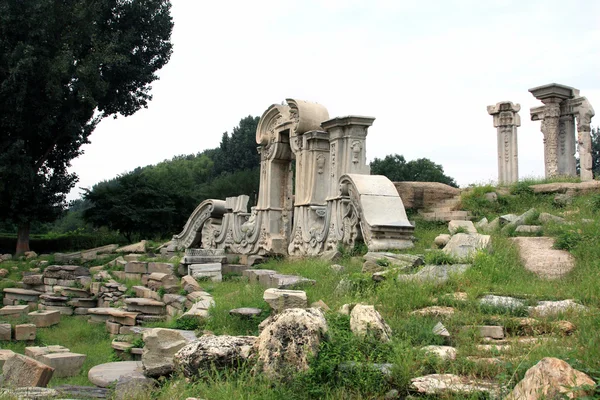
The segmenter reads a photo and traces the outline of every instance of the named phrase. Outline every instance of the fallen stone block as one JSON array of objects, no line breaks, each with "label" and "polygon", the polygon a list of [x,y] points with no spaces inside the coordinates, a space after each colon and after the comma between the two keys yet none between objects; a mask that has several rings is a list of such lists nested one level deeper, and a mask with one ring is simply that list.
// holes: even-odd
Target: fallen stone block
[{"label": "fallen stone block", "polygon": [[57,325],[60,321],[61,315],[60,311],[54,310],[40,310],[28,314],[31,321],[36,327],[41,328],[49,327],[55,325]]},{"label": "fallen stone block", "polygon": [[19,354],[15,354],[6,360],[2,368],[3,374],[3,385],[9,387],[46,387],[53,375],[54,369],[32,358]]},{"label": "fallen stone block", "polygon": [[20,324],[15,326],[15,340],[20,341],[30,341],[35,340],[36,336],[36,326],[33,324]]},{"label": "fallen stone block", "polygon": [[53,368],[54,368],[54,377],[70,377],[78,375],[86,358],[87,355],[68,352],[61,352],[57,353],[52,353],[40,356],[40,361],[45,364]]},{"label": "fallen stone block", "polygon": [[308,306],[308,302],[306,294],[304,291],[296,290],[287,290],[271,288],[264,291],[263,298],[276,313],[280,312],[285,309],[292,308],[305,308]]},{"label": "fallen stone block", "polygon": [[10,341],[12,336],[12,329],[11,324],[0,324],[0,341]]}]

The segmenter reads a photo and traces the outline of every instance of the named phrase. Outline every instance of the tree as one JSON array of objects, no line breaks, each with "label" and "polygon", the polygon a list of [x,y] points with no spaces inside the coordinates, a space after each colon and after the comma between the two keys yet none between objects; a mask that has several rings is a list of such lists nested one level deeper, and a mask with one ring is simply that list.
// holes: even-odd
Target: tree
[{"label": "tree", "polygon": [[0,4],[0,220],[18,226],[17,255],[29,249],[29,232],[32,221],[53,221],[64,209],[66,195],[77,181],[77,176],[67,171],[71,161],[82,153],[81,148],[100,121],[107,116],[130,116],[151,101],[150,84],[158,78],[155,73],[169,61],[172,51],[170,40],[172,25],[169,0],[78,0],[66,1],[44,0],[3,0]]},{"label": "tree", "polygon": [[458,187],[454,179],[444,174],[443,167],[426,158],[422,158],[407,162],[402,155],[394,154],[396,155],[387,155],[383,160],[376,158],[370,164],[371,170],[371,174],[376,175],[383,175],[387,177],[392,181],[412,181],[435,182],[440,182],[454,187]]}]

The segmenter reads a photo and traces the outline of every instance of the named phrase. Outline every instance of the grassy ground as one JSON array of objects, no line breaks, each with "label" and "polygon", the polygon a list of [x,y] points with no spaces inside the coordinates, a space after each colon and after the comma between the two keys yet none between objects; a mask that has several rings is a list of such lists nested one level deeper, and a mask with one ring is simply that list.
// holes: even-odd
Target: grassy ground
[{"label": "grassy ground", "polygon": [[[408,283],[392,279],[379,283],[372,282],[370,275],[360,273],[363,259],[348,255],[338,263],[346,267],[342,273],[332,272],[329,263],[318,259],[273,260],[260,267],[315,279],[317,284],[304,288],[311,303],[322,299],[332,310],[326,314],[329,325],[329,336],[307,372],[296,374],[280,382],[269,381],[252,371],[251,364],[235,370],[207,371],[192,383],[178,376],[162,381],[155,392],[144,394],[144,399],[184,399],[189,396],[210,399],[381,399],[390,389],[396,389],[403,398],[410,394],[410,378],[432,373],[450,373],[493,380],[510,389],[522,378],[526,370],[545,356],[559,357],[598,381],[600,377],[600,247],[596,240],[600,235],[600,195],[579,196],[568,206],[556,206],[551,195],[534,195],[528,186],[534,182],[525,182],[511,188],[512,194],[500,195],[497,202],[489,203],[483,195],[496,189],[488,186],[474,188],[463,196],[463,208],[477,216],[491,219],[506,213],[520,214],[533,207],[538,211],[564,216],[571,223],[566,225],[548,224],[542,234],[556,237],[560,246],[570,251],[576,259],[576,268],[566,277],[556,281],[544,281],[524,269],[510,237],[513,233],[492,233],[492,251],[475,256],[470,270],[460,277],[453,277],[442,285]],[[475,332],[461,328],[466,325],[502,325],[511,331],[518,329],[514,318],[523,316],[523,309],[510,312],[481,307],[476,300],[479,296],[491,293],[525,298],[531,304],[538,300],[573,299],[589,307],[589,312],[547,318],[542,322],[548,326],[554,320],[567,319],[578,328],[572,336],[548,335],[557,338],[532,345],[514,344],[507,353],[478,350]],[[258,335],[258,324],[268,316],[269,309],[261,298],[265,289],[238,276],[227,276],[222,283],[202,283],[203,288],[214,296],[216,306],[211,312],[211,317],[198,329],[228,335]],[[88,355],[82,375],[68,380],[53,380],[52,385],[64,383],[85,384],[88,367],[111,360],[110,340],[102,326],[89,325],[78,318],[64,318],[59,327],[40,330],[38,344],[60,344]],[[393,330],[393,341],[383,344],[370,338],[360,339],[350,334],[349,317],[334,312],[345,303],[374,304]],[[432,333],[432,328],[441,319],[411,315],[412,311],[432,305],[455,306],[456,314],[442,320],[452,335],[449,343]],[[434,238],[441,233],[448,233],[446,224],[429,223],[416,219],[416,247],[408,252],[415,254],[429,254]],[[457,361],[446,362],[424,355],[419,348],[436,344],[450,344],[458,349]],[[246,321],[230,315],[228,310],[240,307],[258,307],[266,310],[257,318]],[[392,375],[385,377],[367,366],[374,363],[393,363]],[[487,357],[502,356],[503,361],[497,365],[470,361],[469,356]],[[365,366],[343,372],[337,367],[344,362],[357,362]],[[462,303],[445,296],[459,291],[468,293],[468,300]],[[350,281],[348,291],[335,291],[341,279]],[[8,347],[21,352],[23,345],[11,343]],[[530,222],[536,223],[538,212]],[[463,395],[449,398],[470,398]]]}]

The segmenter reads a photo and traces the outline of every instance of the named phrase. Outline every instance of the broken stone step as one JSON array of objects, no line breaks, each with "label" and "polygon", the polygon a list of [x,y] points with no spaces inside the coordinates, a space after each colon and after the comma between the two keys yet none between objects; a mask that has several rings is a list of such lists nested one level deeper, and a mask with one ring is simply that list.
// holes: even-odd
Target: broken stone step
[{"label": "broken stone step", "polygon": [[237,315],[241,317],[250,318],[260,315],[262,313],[262,309],[258,308],[244,307],[240,308],[238,308],[230,310],[229,313],[231,315]]}]

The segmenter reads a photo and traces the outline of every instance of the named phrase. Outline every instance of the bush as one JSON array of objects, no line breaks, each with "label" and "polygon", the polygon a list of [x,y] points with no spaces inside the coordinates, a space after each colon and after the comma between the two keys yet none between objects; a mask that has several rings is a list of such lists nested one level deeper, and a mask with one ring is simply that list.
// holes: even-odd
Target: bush
[{"label": "bush", "polygon": [[[121,234],[105,232],[89,233],[76,232],[78,231],[65,234],[59,234],[31,235],[30,240],[30,248],[39,254],[44,253],[65,252],[89,249],[110,244],[117,244],[122,245],[128,242]],[[16,234],[0,234],[0,253],[13,253],[16,248],[17,238]]]}]

